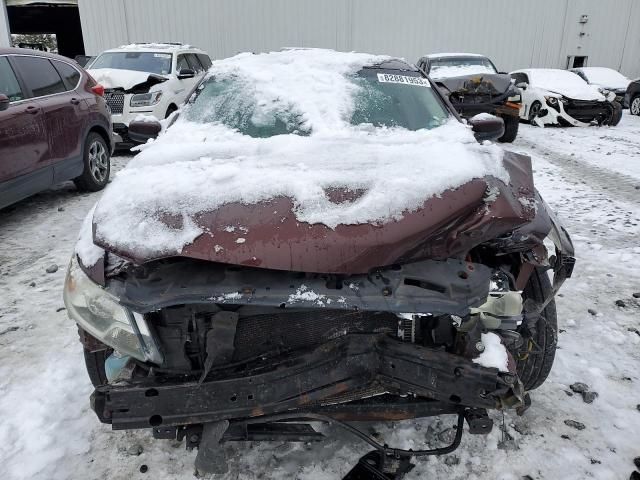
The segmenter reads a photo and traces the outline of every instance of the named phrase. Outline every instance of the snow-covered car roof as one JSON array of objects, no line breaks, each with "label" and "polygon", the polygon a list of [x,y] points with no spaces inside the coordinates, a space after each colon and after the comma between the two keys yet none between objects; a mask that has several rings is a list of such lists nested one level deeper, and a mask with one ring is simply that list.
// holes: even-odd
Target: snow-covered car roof
[{"label": "snow-covered car roof", "polygon": [[580,71],[585,75],[589,83],[612,89],[626,89],[631,81],[631,80],[614,69],[606,67],[584,67],[580,68],[572,69],[572,71]]},{"label": "snow-covered car roof", "polygon": [[[210,224],[211,214],[226,205],[238,204],[256,207],[273,198],[290,198],[292,212],[273,209],[273,218],[295,215],[296,221],[324,225],[331,230],[341,225],[390,222],[402,218],[404,213],[421,208],[424,202],[448,189],[488,175],[508,183],[509,176],[503,165],[503,151],[497,145],[479,145],[468,127],[448,115],[430,129],[424,127],[414,131],[399,127],[375,126],[371,122],[352,123],[352,116],[356,101],[364,86],[355,77],[363,68],[375,66],[387,72],[394,59],[383,56],[314,49],[281,51],[264,54],[245,53],[214,62],[208,73],[211,85],[205,81],[200,92],[170,127],[155,140],[140,147],[141,152],[115,178],[96,207],[94,217],[95,241],[137,258],[176,254],[204,233],[215,236],[223,226]],[[291,133],[252,136],[228,124],[225,115],[233,116],[248,105],[251,122],[270,126],[277,112],[294,111],[302,126]],[[411,65],[397,61],[396,73],[375,73],[370,82],[384,83],[386,88],[417,88],[438,95]],[[334,203],[326,192],[333,187],[359,193],[353,202]],[[249,245],[253,228],[251,232],[238,240],[234,248],[245,248]]]},{"label": "snow-covered car roof", "polygon": [[524,73],[528,76],[529,85],[533,87],[538,88],[562,95],[573,99],[584,100],[593,100],[604,101],[605,97],[599,92],[597,87],[590,85],[575,73],[567,70],[538,68],[514,70],[511,74]]},{"label": "snow-covered car roof", "polygon": [[429,58],[452,57],[486,57],[486,55],[474,53],[431,53],[433,54],[428,54],[423,57]]},{"label": "snow-covered car roof", "polygon": [[161,51],[169,53],[174,53],[184,51],[203,53],[207,53],[200,49],[187,44],[175,43],[134,43],[132,44],[124,45],[114,48],[106,50],[101,53],[110,52],[156,52]]}]

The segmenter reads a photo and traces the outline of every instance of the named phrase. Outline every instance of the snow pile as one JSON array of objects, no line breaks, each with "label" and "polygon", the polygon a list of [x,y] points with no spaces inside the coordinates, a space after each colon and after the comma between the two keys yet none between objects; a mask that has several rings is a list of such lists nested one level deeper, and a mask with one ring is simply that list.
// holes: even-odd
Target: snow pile
[{"label": "snow pile", "polygon": [[477,65],[435,65],[430,69],[429,75],[432,79],[436,80],[444,78],[450,78],[468,75],[485,74],[495,74],[496,72],[488,66],[479,64]]},{"label": "snow pile", "polygon": [[475,363],[488,368],[496,368],[501,371],[508,372],[508,355],[505,347],[502,343],[500,337],[494,333],[483,333],[481,336],[481,340],[484,346],[484,349],[480,356],[472,360]]},{"label": "snow pile", "polygon": [[[382,223],[402,217],[403,213],[421,207],[428,198],[477,178],[491,175],[508,183],[509,177],[502,163],[502,150],[494,145],[479,145],[468,128],[453,119],[438,128],[418,131],[349,125],[351,101],[355,86],[347,75],[380,58],[356,53],[342,54],[320,50],[303,50],[260,55],[243,54],[215,63],[209,73],[218,77],[232,76],[250,81],[258,102],[293,104],[303,115],[312,135],[279,135],[267,138],[249,137],[219,123],[206,124],[189,121],[183,116],[155,141],[140,147],[141,153],[120,173],[106,190],[95,211],[96,238],[100,243],[149,255],[180,253],[183,248],[211,226],[198,224],[198,214],[237,202],[249,205],[280,197],[291,198],[298,221],[335,227],[341,224]],[[333,203],[326,192],[331,188],[365,191],[353,202]]]},{"label": "snow pile", "polygon": [[626,89],[630,83],[630,79],[613,69],[604,67],[583,67],[581,70],[587,78],[589,83],[609,89]]},{"label": "snow pile", "polygon": [[481,121],[492,120],[499,118],[489,113],[485,112],[480,112],[482,113],[477,114],[470,119],[471,120]]},{"label": "snow pile", "polygon": [[530,85],[534,87],[543,89],[563,95],[572,99],[585,100],[594,100],[605,101],[604,96],[598,91],[597,87],[588,84],[575,73],[568,71],[556,69],[532,69],[525,72],[528,74]]}]

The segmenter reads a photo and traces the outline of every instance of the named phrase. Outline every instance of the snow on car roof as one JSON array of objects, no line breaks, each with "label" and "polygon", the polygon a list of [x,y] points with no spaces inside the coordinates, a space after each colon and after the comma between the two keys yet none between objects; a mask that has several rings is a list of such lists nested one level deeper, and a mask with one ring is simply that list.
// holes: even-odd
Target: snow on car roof
[{"label": "snow on car roof", "polygon": [[450,57],[486,57],[486,56],[482,54],[472,53],[431,53],[433,54],[428,54],[424,56],[427,58]]},{"label": "snow on car roof", "polygon": [[575,70],[581,71],[587,78],[589,83],[608,88],[619,89],[626,89],[628,86],[631,80],[615,70],[607,67],[583,67]]},{"label": "snow on car roof", "polygon": [[[359,53],[343,53],[326,50],[293,50],[257,55],[247,53],[213,62],[209,75],[244,83],[254,92],[257,102],[285,101],[300,111],[312,128],[310,136],[290,134],[261,138],[250,137],[219,123],[195,123],[182,116],[156,140],[140,147],[141,152],[111,182],[94,211],[95,240],[114,247],[159,255],[177,253],[201,234],[216,234],[197,222],[200,215],[230,203],[254,204],[278,197],[291,198],[298,221],[334,228],[341,224],[383,223],[401,218],[404,212],[416,210],[433,196],[477,178],[489,175],[508,183],[509,177],[502,163],[503,150],[494,144],[479,145],[468,127],[453,119],[432,130],[411,131],[403,129],[350,125],[351,100],[358,88],[349,76],[367,66],[389,58]],[[333,203],[325,192],[333,187],[365,192],[353,202]],[[166,218],[174,219],[170,228],[165,224]]]},{"label": "snow on car roof", "polygon": [[106,50],[106,52],[131,51],[161,51],[174,52],[184,50],[196,51],[204,53],[202,50],[187,44],[173,43],[156,43],[152,42],[150,43],[135,43],[126,45],[122,45],[118,47]]}]

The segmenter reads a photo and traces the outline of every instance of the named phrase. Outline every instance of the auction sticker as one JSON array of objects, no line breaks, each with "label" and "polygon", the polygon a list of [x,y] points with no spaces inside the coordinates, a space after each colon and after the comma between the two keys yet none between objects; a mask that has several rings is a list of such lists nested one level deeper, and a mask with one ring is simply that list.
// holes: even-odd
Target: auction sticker
[{"label": "auction sticker", "polygon": [[377,76],[379,82],[384,83],[394,83],[399,84],[414,85],[426,87],[430,87],[430,83],[426,78],[414,76],[407,76],[403,75],[391,74],[378,73]]}]

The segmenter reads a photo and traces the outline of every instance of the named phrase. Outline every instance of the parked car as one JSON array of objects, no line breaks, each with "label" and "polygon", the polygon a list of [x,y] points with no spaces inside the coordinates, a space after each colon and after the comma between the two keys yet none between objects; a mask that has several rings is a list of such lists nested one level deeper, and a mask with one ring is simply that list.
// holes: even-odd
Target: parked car
[{"label": "parked car", "polygon": [[624,108],[628,108],[628,104],[625,101],[625,94],[631,80],[626,77],[614,69],[603,67],[582,67],[570,69],[588,83],[599,88],[600,92],[606,95],[609,91],[615,93],[615,101],[621,104]]},{"label": "parked car", "polygon": [[481,113],[490,113],[501,117],[505,124],[505,133],[498,141],[503,142],[511,142],[515,140],[519,128],[520,94],[519,90],[514,86],[510,76],[505,73],[499,73],[491,60],[483,55],[467,53],[438,53],[425,56],[418,60],[417,65],[425,71],[446,93],[449,100],[457,111],[465,118],[470,118]]},{"label": "parked car", "polygon": [[129,144],[128,127],[130,121],[141,115],[151,115],[162,120],[178,109],[212,64],[209,57],[203,50],[177,43],[137,43],[108,50],[97,56],[88,66],[89,73],[105,87],[105,97],[112,114],[114,131],[120,136],[119,144]]},{"label": "parked car", "polygon": [[615,101],[615,93],[609,92],[606,97],[595,85],[590,85],[576,74],[570,71],[555,69],[525,69],[511,72],[512,77],[522,92],[522,107],[519,117],[536,125],[588,126],[593,124],[602,125],[618,125],[622,115],[622,105]]},{"label": "parked car", "polygon": [[[198,447],[197,472],[223,472],[226,464],[219,441],[266,439],[304,441],[321,438],[308,424],[309,420],[334,422],[367,441],[388,459],[449,452],[459,445],[465,418],[472,433],[488,433],[493,425],[485,409],[528,407],[528,393],[543,383],[551,368],[558,338],[554,294],[573,270],[573,248],[567,234],[534,187],[530,157],[506,151],[489,141],[505,133],[502,120],[487,113],[464,124],[433,82],[416,67],[389,57],[315,49],[301,49],[255,55],[247,53],[216,62],[188,103],[164,125],[147,118],[130,123],[130,133],[150,140],[112,183],[85,221],[65,281],[64,298],[70,318],[77,322],[89,375],[95,387],[90,402],[100,420],[116,429],[151,428],[156,438],[186,440],[187,448]],[[442,414],[458,414],[457,438],[447,448],[416,451],[386,448],[343,421],[394,420]],[[385,462],[387,475],[397,462]]]},{"label": "parked car", "polygon": [[104,188],[109,178],[111,153],[114,144],[111,134],[111,120],[102,94],[104,89],[73,61],[61,56],[27,49],[7,48],[0,50],[0,209],[65,180],[73,180],[79,189],[94,191]]},{"label": "parked car", "polygon": [[640,78],[632,81],[629,85],[626,92],[625,99],[626,104],[629,105],[630,111],[633,115],[640,115]]}]

